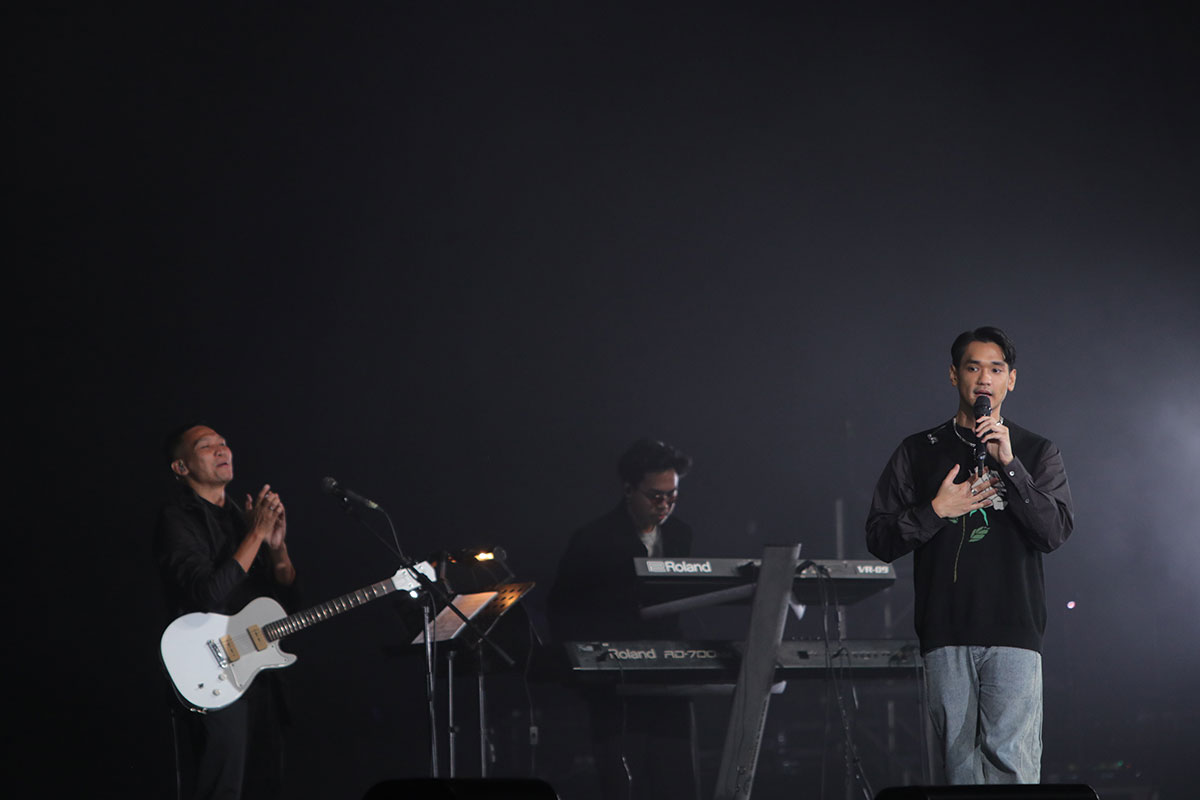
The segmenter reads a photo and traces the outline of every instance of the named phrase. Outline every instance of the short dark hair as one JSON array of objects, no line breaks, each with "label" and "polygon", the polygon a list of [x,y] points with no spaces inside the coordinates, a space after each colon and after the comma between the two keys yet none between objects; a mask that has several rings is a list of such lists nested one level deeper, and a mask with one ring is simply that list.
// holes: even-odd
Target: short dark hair
[{"label": "short dark hair", "polygon": [[188,431],[198,426],[204,425],[207,426],[207,423],[202,421],[193,421],[173,429],[169,432],[164,441],[164,448],[163,453],[166,459],[168,467],[183,456],[180,450],[184,436]]},{"label": "short dark hair", "polygon": [[682,478],[692,466],[692,459],[671,446],[661,441],[645,438],[637,441],[627,449],[618,462],[618,472],[623,483],[632,486],[639,486],[647,473],[673,470]]},{"label": "short dark hair", "polygon": [[1012,341],[1004,331],[997,327],[991,326],[984,326],[971,330],[965,331],[957,336],[952,345],[950,351],[953,367],[960,366],[964,354],[969,344],[973,342],[989,342],[997,345],[1001,349],[1006,363],[1010,369],[1015,367],[1016,351]]}]

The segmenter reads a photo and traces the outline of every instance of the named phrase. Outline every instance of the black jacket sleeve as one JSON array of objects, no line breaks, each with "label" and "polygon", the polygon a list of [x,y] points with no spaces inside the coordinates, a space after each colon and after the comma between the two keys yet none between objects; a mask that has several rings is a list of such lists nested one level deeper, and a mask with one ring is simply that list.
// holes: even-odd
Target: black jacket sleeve
[{"label": "black jacket sleeve", "polygon": [[221,540],[209,526],[202,512],[194,513],[181,505],[173,504],[163,508],[158,519],[154,541],[154,555],[166,590],[176,613],[197,611],[227,613],[239,610],[228,607],[230,598],[248,575],[229,553],[221,553]]},{"label": "black jacket sleeve", "polygon": [[1049,553],[1063,544],[1073,531],[1073,504],[1061,452],[1052,442],[1046,441],[1033,457],[1032,468],[1028,469],[1018,456],[1006,467],[1001,467],[1003,478],[1009,489],[1009,509],[1019,523],[1018,529],[1032,547],[1043,553]]},{"label": "black jacket sleeve", "polygon": [[912,551],[932,538],[945,523],[932,509],[931,500],[918,499],[912,463],[907,448],[902,444],[894,453],[877,482],[866,524],[866,538],[868,549],[876,558],[889,563]]}]

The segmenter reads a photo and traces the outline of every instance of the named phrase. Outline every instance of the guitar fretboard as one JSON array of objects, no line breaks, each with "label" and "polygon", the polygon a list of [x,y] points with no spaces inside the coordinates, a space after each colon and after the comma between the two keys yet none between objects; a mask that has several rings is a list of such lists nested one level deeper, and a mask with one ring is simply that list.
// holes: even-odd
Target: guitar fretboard
[{"label": "guitar fretboard", "polygon": [[396,590],[393,581],[389,579],[363,588],[302,611],[263,626],[262,630],[268,641],[274,641],[377,599]]}]

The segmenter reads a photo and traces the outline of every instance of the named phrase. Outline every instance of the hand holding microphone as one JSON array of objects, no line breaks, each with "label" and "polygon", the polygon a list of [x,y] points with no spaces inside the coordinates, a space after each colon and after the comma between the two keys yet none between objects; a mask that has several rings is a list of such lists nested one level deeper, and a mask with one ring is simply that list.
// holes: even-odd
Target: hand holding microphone
[{"label": "hand holding microphone", "polygon": [[990,397],[980,394],[974,404],[976,445],[975,446],[975,457],[978,470],[982,472],[984,458],[990,453],[1002,465],[1006,466],[1014,459],[1009,430],[1003,423],[1002,419],[991,418],[992,410]]}]

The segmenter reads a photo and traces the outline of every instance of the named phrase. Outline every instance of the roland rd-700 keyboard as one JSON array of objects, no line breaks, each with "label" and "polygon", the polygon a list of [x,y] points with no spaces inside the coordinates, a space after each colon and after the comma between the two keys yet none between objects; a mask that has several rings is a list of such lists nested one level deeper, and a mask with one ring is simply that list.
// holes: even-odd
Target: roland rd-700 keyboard
[{"label": "roland rd-700 keyboard", "polygon": [[[579,682],[616,683],[719,683],[736,681],[742,654],[742,643],[727,641],[574,641],[565,644],[572,677]],[[777,650],[775,680],[798,678],[820,678],[848,669],[853,677],[914,677],[922,664],[916,640],[847,640],[836,642],[797,640],[782,642]]]}]

